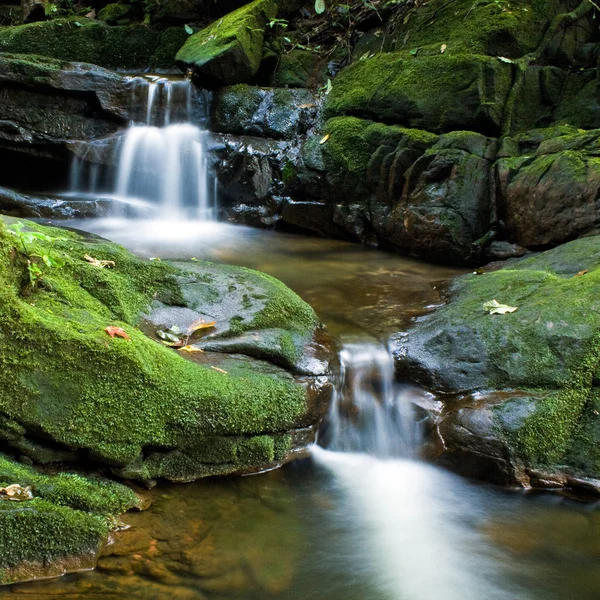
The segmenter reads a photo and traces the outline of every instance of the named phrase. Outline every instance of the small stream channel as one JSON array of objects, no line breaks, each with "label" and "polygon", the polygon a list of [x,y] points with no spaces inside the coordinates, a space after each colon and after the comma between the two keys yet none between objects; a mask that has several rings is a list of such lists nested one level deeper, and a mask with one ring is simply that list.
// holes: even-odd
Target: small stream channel
[{"label": "small stream channel", "polygon": [[[314,307],[331,331],[345,343],[342,357],[345,367],[334,416],[325,437],[330,449],[315,448],[312,457],[274,471],[250,477],[213,479],[186,485],[161,484],[150,492],[154,504],[147,512],[124,515],[131,529],[118,533],[95,571],[0,590],[0,598],[119,599],[357,600],[599,599],[600,583],[600,510],[550,494],[530,494],[475,484],[414,458],[419,448],[419,431],[409,403],[430,401],[426,393],[394,383],[385,345],[386,336],[440,303],[439,288],[458,271],[340,242],[213,223],[109,220],[69,223],[117,242],[145,257],[203,259],[254,267],[282,279]],[[343,423],[346,403],[369,419]],[[384,428],[391,422],[395,428],[391,433]]]}]

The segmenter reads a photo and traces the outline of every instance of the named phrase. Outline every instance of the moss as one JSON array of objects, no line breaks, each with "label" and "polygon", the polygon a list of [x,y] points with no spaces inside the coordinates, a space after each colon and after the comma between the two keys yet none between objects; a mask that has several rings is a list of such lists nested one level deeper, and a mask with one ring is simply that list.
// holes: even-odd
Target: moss
[{"label": "moss", "polygon": [[421,58],[408,56],[400,52],[378,54],[369,59],[358,61],[346,68],[334,79],[332,92],[327,96],[324,110],[326,117],[350,115],[387,123],[393,123],[438,133],[459,129],[475,131],[488,135],[499,133],[503,110],[512,82],[511,66],[496,59],[478,55],[462,56],[439,55]]},{"label": "moss", "polygon": [[[28,252],[63,258],[65,267],[45,270],[39,291],[27,297],[20,294],[25,277],[23,258],[12,250],[16,240],[0,230],[0,279],[1,285],[0,356],[0,413],[27,429],[43,427],[45,436],[64,446],[88,449],[95,457],[125,469],[142,455],[147,446],[179,451],[198,466],[204,457],[194,454],[196,438],[217,435],[248,435],[290,430],[305,412],[305,390],[281,370],[271,373],[248,369],[238,373],[224,373],[190,361],[142,334],[135,326],[160,289],[176,287],[182,272],[162,261],[140,261],[116,245],[85,240],[58,230],[64,241],[34,242]],[[266,295],[252,318],[239,323],[240,330],[280,328],[308,339],[317,321],[313,310],[274,278],[245,269],[211,266],[209,272],[227,271],[247,280],[260,281]],[[101,270],[81,260],[84,254],[116,262],[115,268]],[[104,330],[109,324],[124,328],[131,340],[108,337]],[[158,470],[151,477],[164,475]],[[193,272],[184,277],[188,282]],[[201,264],[191,263],[200,270]]]},{"label": "moss", "polygon": [[397,40],[407,40],[405,45],[414,50],[419,50],[419,54],[431,52],[439,54],[441,45],[446,44],[445,54],[483,54],[516,58],[537,49],[551,19],[565,10],[564,3],[560,0],[456,0],[450,3],[443,0],[432,0],[415,12],[397,34]]},{"label": "moss", "polygon": [[177,54],[177,61],[186,68],[192,68],[198,73],[224,84],[240,83],[249,79],[257,73],[262,57],[264,30],[269,19],[277,15],[277,6],[273,0],[255,0],[220,19],[201,31],[191,36]]},{"label": "moss", "polygon": [[130,18],[133,14],[133,9],[131,5],[119,3],[112,3],[107,5],[98,12],[98,19],[106,22],[110,24],[121,24],[119,21]]},{"label": "moss", "polygon": [[[86,62],[110,68],[133,69],[146,68],[151,65],[157,68],[165,68],[172,67],[176,50],[174,42],[175,33],[161,33],[141,25],[112,27],[100,22],[83,18],[69,18],[27,24],[16,27],[0,28],[0,52],[4,52],[41,55],[63,60]],[[179,32],[179,40],[183,42],[183,38]]]},{"label": "moss", "polygon": [[140,504],[139,498],[126,486],[109,481],[89,479],[76,474],[63,473],[56,475],[47,475],[0,455],[0,487],[16,484],[23,486],[31,486],[34,499],[17,503],[0,499],[0,569],[0,585],[19,578],[18,572],[13,569],[27,562],[43,565],[54,560],[97,553],[102,541],[111,530],[113,518]]},{"label": "moss", "polygon": [[324,69],[319,70],[319,57],[313,52],[297,49],[280,55],[278,65],[272,77],[272,85],[280,87],[309,87],[312,85],[318,86],[324,78]]}]

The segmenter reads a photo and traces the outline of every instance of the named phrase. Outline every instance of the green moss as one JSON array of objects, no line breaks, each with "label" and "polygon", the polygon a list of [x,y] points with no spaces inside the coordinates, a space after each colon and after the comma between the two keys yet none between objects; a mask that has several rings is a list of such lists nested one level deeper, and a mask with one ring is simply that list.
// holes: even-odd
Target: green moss
[{"label": "green moss", "polygon": [[334,79],[332,92],[326,97],[325,117],[349,115],[436,132],[441,132],[459,129],[477,131],[486,134],[499,133],[503,110],[512,82],[511,66],[496,59],[477,55],[463,56],[439,55],[419,58],[396,52],[378,54],[366,60],[357,61],[345,69]]},{"label": "green moss", "polygon": [[134,69],[151,67],[160,68],[168,68],[173,66],[177,42],[183,43],[182,28],[175,28],[180,32],[176,35],[170,29],[162,33],[141,25],[112,27],[100,22],[83,18],[69,18],[27,24],[15,27],[0,28],[0,52],[4,52],[41,55],[67,61],[77,61],[91,63],[110,68]]},{"label": "green moss", "polygon": [[118,21],[132,17],[133,10],[131,5],[119,3],[112,3],[107,5],[98,12],[98,19],[106,22],[110,24],[122,24]]},{"label": "green moss", "polygon": [[[64,259],[65,267],[45,270],[39,291],[27,297],[19,294],[26,277],[23,257],[12,250],[16,239],[0,228],[0,388],[0,414],[27,429],[43,427],[45,435],[61,445],[88,449],[94,456],[125,469],[143,455],[145,447],[159,447],[168,452],[178,449],[198,471],[204,458],[196,453],[195,439],[218,435],[251,435],[290,430],[305,411],[305,390],[284,372],[263,373],[249,369],[238,373],[223,373],[188,360],[142,334],[134,326],[157,294],[168,290],[167,297],[177,296],[182,272],[162,261],[141,261],[114,244],[84,240],[58,229],[63,241],[33,243],[28,252]],[[259,282],[265,296],[252,318],[240,321],[239,330],[278,329],[309,340],[317,320],[313,310],[276,279],[246,269],[209,265],[208,272]],[[99,269],[83,261],[84,254],[117,263],[114,269]],[[131,339],[110,338],[105,331],[108,324],[123,327]],[[162,473],[160,462],[151,477],[193,478],[193,473]],[[204,265],[192,262],[193,267],[201,270]],[[33,229],[48,230],[30,223]],[[193,272],[183,277],[188,282]]]},{"label": "green moss", "polygon": [[102,541],[111,530],[113,518],[140,504],[139,498],[126,486],[105,480],[89,479],[76,474],[63,473],[56,475],[47,475],[0,455],[0,487],[16,484],[31,487],[34,498],[18,503],[0,499],[0,566],[2,570],[0,583],[7,583],[20,576],[12,570],[27,562],[43,565],[53,560],[97,553]]},{"label": "green moss", "polygon": [[274,18],[277,13],[277,6],[273,0],[256,0],[220,19],[201,31],[191,36],[177,54],[177,61],[186,68],[193,68],[198,72],[211,77],[223,84],[239,83],[248,80],[257,73],[262,57],[264,30],[269,19]]},{"label": "green moss", "polygon": [[396,39],[406,41],[406,46],[414,51],[418,50],[420,55],[424,53],[439,54],[441,45],[446,44],[445,54],[483,54],[515,58],[536,50],[539,45],[551,19],[565,10],[564,2],[560,0],[456,0],[449,2],[442,0],[432,0],[412,14],[409,20],[399,30]]}]

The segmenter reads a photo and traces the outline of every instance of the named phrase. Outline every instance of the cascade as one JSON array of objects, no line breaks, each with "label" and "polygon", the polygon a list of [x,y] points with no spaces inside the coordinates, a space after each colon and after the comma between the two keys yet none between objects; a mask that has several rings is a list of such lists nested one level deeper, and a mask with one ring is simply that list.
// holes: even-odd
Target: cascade
[{"label": "cascade", "polygon": [[340,352],[341,371],[334,395],[328,421],[326,444],[330,450],[346,452],[362,452],[382,458],[414,456],[420,440],[419,428],[411,400],[411,392],[395,382],[393,356],[386,346],[374,343],[355,343],[345,345]]},{"label": "cascade", "polygon": [[[188,79],[173,79],[150,77],[133,77],[129,82],[131,93],[130,102],[132,119],[128,128],[113,138],[90,143],[82,156],[74,158],[71,169],[70,195],[80,197],[105,198],[113,200],[112,215],[130,217],[152,217],[164,219],[188,219],[211,220],[216,219],[217,205],[216,184],[209,174],[208,131],[209,98],[207,93],[199,97]],[[104,167],[94,160],[94,156],[106,151],[107,144],[109,157]],[[201,126],[193,125],[192,120],[199,122]]]}]

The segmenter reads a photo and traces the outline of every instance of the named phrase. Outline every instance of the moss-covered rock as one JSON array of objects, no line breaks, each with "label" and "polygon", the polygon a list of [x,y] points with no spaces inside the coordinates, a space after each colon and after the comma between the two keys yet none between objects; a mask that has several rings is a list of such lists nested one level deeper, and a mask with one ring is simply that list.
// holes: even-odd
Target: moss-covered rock
[{"label": "moss-covered rock", "polygon": [[[450,399],[445,433],[449,446],[456,452],[481,455],[495,461],[509,461],[515,473],[527,474],[533,469],[563,472],[570,476],[600,477],[600,464],[593,449],[600,442],[594,436],[596,417],[592,401],[600,367],[600,237],[578,240],[530,258],[523,259],[495,272],[463,276],[452,285],[450,303],[421,321],[397,339],[396,353],[399,368],[404,375],[439,392],[455,394],[475,394],[469,403],[464,397],[454,405]],[[482,305],[491,299],[518,308],[510,314],[490,315]]]},{"label": "moss-covered rock", "polygon": [[[593,230],[598,226],[598,196],[600,188],[600,161],[597,156],[600,145],[600,130],[584,131],[561,127],[530,132],[513,140],[513,156],[500,159],[497,164],[500,198],[500,209],[511,239],[524,246],[538,246],[561,243]],[[505,141],[506,148],[510,142]]]},{"label": "moss-covered rock", "polygon": [[[109,68],[136,69],[154,68],[167,69],[174,67],[175,52],[179,49],[172,47],[171,33],[155,31],[143,25],[121,26],[109,26],[105,23],[83,18],[67,18],[26,24],[21,26],[0,28],[0,52],[36,54],[64,60],[85,62]],[[172,49],[167,56],[163,51],[163,43]]]},{"label": "moss-covered rock", "polygon": [[324,70],[321,66],[321,59],[318,54],[307,50],[302,50],[296,49],[291,51],[280,54],[277,66],[271,80],[272,85],[279,87],[297,87],[302,88],[313,87],[321,85],[324,79]]},{"label": "moss-covered rock", "polygon": [[[282,463],[308,442],[326,406],[324,388],[327,369],[310,343],[318,320],[311,309],[277,280],[246,269],[224,268],[202,262],[177,267],[158,261],[140,261],[116,245],[85,239],[62,230],[34,229],[54,238],[29,241],[26,252],[65,262],[61,268],[49,268],[33,257],[44,273],[32,294],[24,251],[17,236],[1,228],[2,323],[0,329],[1,396],[0,415],[5,423],[0,434],[3,442],[36,460],[71,459],[78,450],[87,452],[122,475],[145,480],[158,477],[185,481],[206,475],[248,471]],[[227,352],[245,352],[247,356],[221,367],[222,354],[177,352],[135,328],[145,313],[145,330],[154,336],[157,329],[178,325],[183,332],[198,318],[217,322],[209,336],[192,338],[201,347],[227,339]],[[116,262],[116,267],[100,269],[82,260],[84,255]],[[112,338],[104,331],[108,325],[122,327],[131,339]],[[280,436],[288,436],[290,451],[281,452]]]},{"label": "moss-covered rock", "polygon": [[191,36],[177,54],[177,62],[184,68],[192,68],[203,88],[212,85],[228,85],[246,82],[258,72],[262,56],[264,33],[267,22],[277,14],[277,6],[273,0],[256,0],[251,3],[225,16],[201,31]]},{"label": "moss-covered rock", "polygon": [[0,489],[15,484],[25,488],[29,487],[32,498],[16,502],[0,497],[0,584],[62,574],[67,571],[85,569],[93,567],[103,541],[117,523],[116,517],[132,508],[141,506],[141,501],[131,489],[118,483],[97,479],[90,479],[73,473],[61,473],[57,475],[45,475],[27,466],[17,463],[0,453]]},{"label": "moss-covered rock", "polygon": [[392,123],[438,133],[455,130],[469,130],[496,136],[500,131],[504,106],[508,97],[512,81],[511,65],[494,58],[476,55],[464,56],[440,55],[420,58],[397,52],[378,54],[370,58],[356,62],[345,69],[334,79],[332,92],[326,97],[325,112],[327,117],[350,115],[387,123]]},{"label": "moss-covered rock", "polygon": [[135,11],[132,5],[124,3],[110,3],[100,10],[98,14],[98,19],[112,25],[124,25],[129,24],[135,13]]}]

